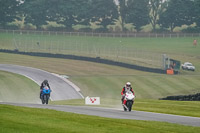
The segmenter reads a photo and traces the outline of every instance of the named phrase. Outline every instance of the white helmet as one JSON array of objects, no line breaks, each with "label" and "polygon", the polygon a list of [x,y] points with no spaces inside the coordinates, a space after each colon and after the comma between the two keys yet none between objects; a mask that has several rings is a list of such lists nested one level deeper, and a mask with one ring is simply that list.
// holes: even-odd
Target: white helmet
[{"label": "white helmet", "polygon": [[126,87],[131,87],[131,83],[129,82],[127,82],[126,85]]}]

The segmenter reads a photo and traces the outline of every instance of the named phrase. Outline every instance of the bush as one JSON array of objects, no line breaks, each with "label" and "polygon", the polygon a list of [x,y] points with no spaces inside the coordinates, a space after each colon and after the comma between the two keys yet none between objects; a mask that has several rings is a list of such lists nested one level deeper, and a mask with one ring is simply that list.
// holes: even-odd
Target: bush
[{"label": "bush", "polygon": [[188,28],[181,30],[181,32],[186,33],[199,33],[200,31],[200,27],[188,27]]},{"label": "bush", "polygon": [[163,28],[158,28],[160,29],[156,29],[153,31],[151,32],[158,33],[167,33],[171,32],[167,29]]},{"label": "bush", "polygon": [[189,95],[185,95],[171,96],[167,96],[166,98],[162,98],[159,100],[172,100],[185,101],[200,101],[200,93],[196,93],[196,94]]},{"label": "bush", "polygon": [[106,28],[98,28],[94,30],[96,31],[95,32],[103,33],[108,32],[108,29]]},{"label": "bush", "polygon": [[110,32],[114,32],[114,31],[113,27],[109,27],[108,30]]},{"label": "bush", "polygon": [[92,32],[92,28],[87,27],[85,28],[81,28],[77,31],[84,32]]},{"label": "bush", "polygon": [[23,28],[25,30],[35,30],[37,28],[31,24],[25,24]]},{"label": "bush", "polygon": [[115,32],[121,32],[122,30],[120,26],[115,26],[115,30],[114,28]]},{"label": "bush", "polygon": [[19,29],[19,26],[14,24],[7,24],[4,28],[6,29],[15,30]]},{"label": "bush", "polygon": [[50,25],[46,27],[46,30],[51,31],[64,31],[65,29],[66,28],[62,26],[58,27],[57,27]]}]

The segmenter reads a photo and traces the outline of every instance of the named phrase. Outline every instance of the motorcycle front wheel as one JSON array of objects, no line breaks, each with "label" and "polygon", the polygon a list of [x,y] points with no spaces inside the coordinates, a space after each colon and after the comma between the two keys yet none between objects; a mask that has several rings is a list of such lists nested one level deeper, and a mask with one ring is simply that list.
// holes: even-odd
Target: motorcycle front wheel
[{"label": "motorcycle front wheel", "polygon": [[43,95],[41,99],[43,105],[44,103],[45,105],[45,97],[47,96]]},{"label": "motorcycle front wheel", "polygon": [[132,106],[133,102],[131,101],[127,101],[127,105],[129,112],[132,110]]},{"label": "motorcycle front wheel", "polygon": [[49,99],[49,95],[46,95],[46,104],[48,104]]}]

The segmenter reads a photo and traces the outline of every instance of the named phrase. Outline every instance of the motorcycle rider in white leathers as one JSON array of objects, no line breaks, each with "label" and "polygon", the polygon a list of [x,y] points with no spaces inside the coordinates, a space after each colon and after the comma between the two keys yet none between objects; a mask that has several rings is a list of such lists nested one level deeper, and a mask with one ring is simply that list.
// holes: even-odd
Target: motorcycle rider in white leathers
[{"label": "motorcycle rider in white leathers", "polygon": [[121,99],[123,104],[126,105],[126,100],[124,100],[126,92],[129,91],[131,91],[133,94],[134,96],[134,92],[131,86],[131,83],[129,82],[127,82],[125,86],[123,88],[121,92],[122,98],[123,99]]}]

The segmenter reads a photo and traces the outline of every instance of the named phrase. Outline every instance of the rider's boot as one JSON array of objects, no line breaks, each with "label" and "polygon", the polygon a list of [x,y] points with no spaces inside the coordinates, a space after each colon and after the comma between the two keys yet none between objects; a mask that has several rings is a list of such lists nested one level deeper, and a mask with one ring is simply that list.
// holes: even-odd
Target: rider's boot
[{"label": "rider's boot", "polygon": [[126,105],[126,100],[125,101],[124,99],[123,104]]},{"label": "rider's boot", "polygon": [[121,99],[122,103],[123,105],[124,97],[123,95]]},{"label": "rider's boot", "polygon": [[40,91],[40,95],[39,98],[41,99],[42,98],[41,93]]}]

